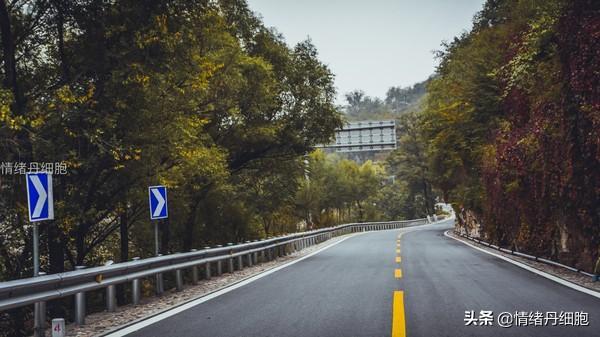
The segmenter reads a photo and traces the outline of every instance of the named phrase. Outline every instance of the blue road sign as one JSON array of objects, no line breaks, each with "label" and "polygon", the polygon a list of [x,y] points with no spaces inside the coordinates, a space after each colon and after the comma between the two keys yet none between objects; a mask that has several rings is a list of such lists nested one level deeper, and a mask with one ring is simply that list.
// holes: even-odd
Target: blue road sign
[{"label": "blue road sign", "polygon": [[150,217],[151,220],[168,218],[167,192],[166,186],[149,186],[149,195]]},{"label": "blue road sign", "polygon": [[53,199],[52,178],[51,173],[42,172],[38,173],[26,173],[26,183],[28,200],[29,220],[33,222],[45,220],[50,220],[54,219]]}]

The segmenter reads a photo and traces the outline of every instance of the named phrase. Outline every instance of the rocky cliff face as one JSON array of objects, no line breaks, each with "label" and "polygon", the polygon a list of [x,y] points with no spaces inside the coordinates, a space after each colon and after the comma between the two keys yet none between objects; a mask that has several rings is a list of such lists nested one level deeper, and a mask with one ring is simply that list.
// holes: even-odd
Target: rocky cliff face
[{"label": "rocky cliff face", "polygon": [[527,23],[527,31],[513,35],[506,61],[499,71],[503,93],[500,101],[503,120],[493,136],[491,156],[482,165],[481,179],[485,190],[482,211],[462,210],[459,215],[460,227],[474,236],[479,235],[505,247],[514,248],[592,272],[599,258],[600,245],[600,4],[596,1],[578,1],[561,3],[556,1],[558,10],[553,12],[551,7]]}]

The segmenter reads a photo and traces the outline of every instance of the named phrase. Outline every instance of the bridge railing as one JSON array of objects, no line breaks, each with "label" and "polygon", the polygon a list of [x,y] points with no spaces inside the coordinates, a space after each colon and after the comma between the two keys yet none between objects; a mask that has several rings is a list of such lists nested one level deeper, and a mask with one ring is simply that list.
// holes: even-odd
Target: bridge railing
[{"label": "bridge railing", "polygon": [[105,266],[99,266],[88,268],[79,267],[73,271],[5,282],[0,283],[0,311],[36,304],[37,320],[45,322],[45,309],[45,302],[70,296],[74,296],[75,315],[74,319],[77,324],[85,324],[85,293],[105,288],[107,311],[116,311],[116,285],[129,283],[131,287],[131,296],[133,304],[139,304],[141,296],[141,280],[148,277],[154,277],[154,287],[157,294],[164,292],[162,274],[174,272],[177,291],[183,290],[183,272],[189,269],[192,285],[199,281],[201,268],[205,279],[221,275],[225,270],[230,273],[258,263],[269,261],[327,240],[333,237],[356,232],[395,229],[427,224],[428,218],[414,220],[382,222],[352,223],[249,242],[219,246],[143,259],[136,258],[132,261]]}]

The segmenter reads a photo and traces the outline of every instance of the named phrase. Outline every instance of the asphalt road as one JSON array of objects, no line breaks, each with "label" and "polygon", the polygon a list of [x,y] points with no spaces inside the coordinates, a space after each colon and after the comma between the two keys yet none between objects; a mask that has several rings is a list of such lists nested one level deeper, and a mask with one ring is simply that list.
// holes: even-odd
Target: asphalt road
[{"label": "asphalt road", "polygon": [[[128,336],[189,337],[311,336],[373,336],[418,336],[600,336],[600,299],[576,291],[467,246],[443,235],[449,225],[439,224],[406,230],[397,246],[399,230],[374,232],[357,235],[319,253],[260,279],[129,334]],[[502,328],[497,326],[496,317],[500,312],[541,312],[582,311],[589,314],[589,326],[579,327],[538,326]],[[494,311],[493,326],[465,326],[465,311],[472,311],[478,319],[481,310]]]}]

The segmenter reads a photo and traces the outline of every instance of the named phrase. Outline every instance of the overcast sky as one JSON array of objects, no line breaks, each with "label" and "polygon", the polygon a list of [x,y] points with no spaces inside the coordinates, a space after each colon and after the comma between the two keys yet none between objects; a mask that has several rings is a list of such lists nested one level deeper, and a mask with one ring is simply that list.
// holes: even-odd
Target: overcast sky
[{"label": "overcast sky", "polygon": [[262,17],[266,26],[273,27],[283,34],[288,44],[293,45],[310,37],[318,50],[320,59],[327,64],[336,76],[336,86],[338,90],[338,104],[344,104],[343,95],[351,90],[360,89],[370,96],[384,97],[389,86],[408,86],[425,79],[434,72],[436,61],[432,52],[439,49],[442,41],[451,39],[465,30],[470,30],[473,15],[482,7],[484,0],[290,0],[248,0],[250,8]]}]

